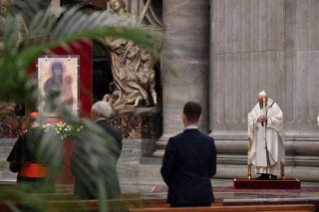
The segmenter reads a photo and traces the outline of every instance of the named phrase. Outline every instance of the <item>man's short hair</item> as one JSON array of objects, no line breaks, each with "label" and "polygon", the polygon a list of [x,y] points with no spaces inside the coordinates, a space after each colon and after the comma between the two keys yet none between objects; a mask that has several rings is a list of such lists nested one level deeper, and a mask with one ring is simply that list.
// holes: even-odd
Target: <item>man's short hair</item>
[{"label": "man's short hair", "polygon": [[97,115],[101,117],[107,118],[110,117],[111,113],[112,113],[112,109],[109,103],[104,101],[99,101],[95,103],[94,103],[91,110],[96,112]]},{"label": "man's short hair", "polygon": [[202,109],[200,104],[196,102],[194,102],[190,101],[192,102],[187,102],[184,106],[183,112],[186,116],[188,122],[191,123],[197,123],[201,114]]},{"label": "man's short hair", "polygon": [[35,122],[39,123],[40,119],[40,117],[36,116],[29,116],[28,120],[30,124]]}]

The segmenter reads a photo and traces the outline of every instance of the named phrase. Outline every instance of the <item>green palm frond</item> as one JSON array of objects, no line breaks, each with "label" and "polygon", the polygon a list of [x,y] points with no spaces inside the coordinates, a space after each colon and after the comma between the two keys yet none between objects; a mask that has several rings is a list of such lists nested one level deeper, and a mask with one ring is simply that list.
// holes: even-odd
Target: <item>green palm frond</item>
[{"label": "green palm frond", "polygon": [[[34,17],[30,25],[29,33],[22,47],[19,52],[15,45],[20,26],[17,18],[14,25],[12,22],[12,17],[5,22],[5,41],[6,47],[3,53],[4,57],[2,65],[0,68],[0,84],[4,84],[9,92],[0,92],[0,99],[17,98],[21,98],[21,93],[25,101],[31,93],[22,91],[27,91],[30,85],[28,76],[26,71],[33,61],[41,54],[63,44],[87,38],[91,38],[96,39],[106,37],[118,37],[130,40],[146,49],[159,58],[161,58],[161,46],[154,45],[154,40],[161,40],[162,36],[160,33],[154,32],[147,30],[143,30],[131,27],[129,21],[122,21],[120,16],[98,12],[91,14],[86,14],[75,9],[71,9],[57,22],[54,16],[50,17],[50,12],[38,12]],[[40,29],[46,25],[45,34],[41,35],[39,33]],[[44,43],[45,38],[53,31],[49,42]],[[168,64],[166,65],[173,75],[176,74]],[[14,95],[17,91],[21,92],[18,96]],[[41,39],[40,46],[36,41]]]},{"label": "green palm frond", "polygon": [[[29,75],[27,71],[31,64],[36,60],[38,56],[56,47],[75,41],[88,38],[96,39],[100,39],[104,37],[116,37],[130,40],[146,49],[154,55],[160,58],[172,75],[177,74],[161,55],[162,46],[155,42],[164,38],[161,33],[138,29],[131,26],[130,21],[123,21],[121,16],[119,16],[107,13],[95,12],[91,14],[87,14],[74,8],[67,11],[62,17],[58,19],[48,11],[38,11],[35,4],[31,5],[27,4],[22,1],[17,1],[18,6],[25,9],[23,16],[31,20],[29,24],[28,32],[23,45],[18,48],[17,43],[19,39],[19,33],[21,29],[21,21],[20,14],[15,15],[11,14],[6,17],[2,34],[5,47],[0,53],[2,60],[0,67],[0,100],[10,100],[10,99],[23,101],[32,107],[38,95],[36,79]],[[106,142],[110,147],[112,144],[111,137],[93,124],[71,114],[64,107],[63,114],[63,118],[67,123],[76,125],[80,124],[84,126],[87,130],[77,138],[89,142],[82,142],[85,151],[82,154],[86,156],[79,160],[77,170],[83,174],[83,182],[90,188],[91,183],[96,183],[100,189],[104,183],[100,178],[99,172],[107,170],[110,165],[109,162],[113,160],[112,153],[106,146]],[[54,145],[49,149],[43,150],[38,154],[45,154],[58,164],[60,155],[56,153]],[[106,211],[107,209],[102,201],[106,196],[103,190],[91,191],[98,193],[99,200],[101,200],[100,211]],[[53,136],[48,134],[44,139],[44,143],[59,143],[58,139]],[[22,191],[20,195],[27,199],[28,195]],[[14,205],[10,203],[10,207],[15,210],[19,210]],[[8,192],[0,188],[0,193],[6,193]],[[98,155],[105,155],[104,161]],[[59,12],[64,13],[65,9],[61,8]],[[82,164],[90,164],[86,167]],[[51,39],[47,42],[46,37]],[[35,207],[30,203],[30,207]],[[89,170],[87,167],[93,167]]]}]

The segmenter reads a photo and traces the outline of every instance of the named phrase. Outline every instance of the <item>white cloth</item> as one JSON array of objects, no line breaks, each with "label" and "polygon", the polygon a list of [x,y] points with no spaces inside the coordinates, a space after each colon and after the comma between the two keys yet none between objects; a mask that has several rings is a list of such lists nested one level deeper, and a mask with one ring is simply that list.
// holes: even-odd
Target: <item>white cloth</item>
[{"label": "white cloth", "polygon": [[281,110],[278,105],[268,98],[266,109],[268,118],[267,122],[266,135],[267,147],[269,154],[269,165],[267,162],[266,146],[264,138],[264,127],[257,120],[261,115],[265,115],[262,109],[258,103],[248,115],[248,137],[252,140],[251,150],[248,154],[248,163],[254,165],[256,168],[256,174],[266,173],[279,176],[280,174],[281,166],[285,164],[285,148],[284,144],[283,123],[283,114]]},{"label": "white cloth", "polygon": [[318,126],[319,124],[319,115],[317,118]]},{"label": "white cloth", "polygon": [[97,119],[94,123],[98,123],[96,122],[103,120],[107,120],[104,118],[99,118],[101,119]]},{"label": "white cloth", "polygon": [[184,128],[184,130],[193,129],[198,129],[198,127],[194,125],[195,126],[188,126]]}]

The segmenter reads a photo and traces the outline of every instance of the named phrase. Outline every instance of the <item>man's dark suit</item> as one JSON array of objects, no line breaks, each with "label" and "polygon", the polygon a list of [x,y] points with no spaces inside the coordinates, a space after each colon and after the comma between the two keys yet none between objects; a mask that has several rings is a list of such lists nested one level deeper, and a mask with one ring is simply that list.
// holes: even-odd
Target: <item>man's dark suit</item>
[{"label": "man's dark suit", "polygon": [[216,154],[217,154],[213,138],[210,137],[202,133],[197,129],[186,129],[183,133],[169,139],[163,161],[161,172],[163,178],[165,182],[169,187],[167,202],[172,205],[182,205],[195,206],[206,205],[214,201],[210,179],[216,172]]},{"label": "man's dark suit", "polygon": [[[99,187],[95,182],[91,182],[90,185],[87,185],[88,182],[81,171],[84,165],[91,175],[98,175],[102,176],[105,187],[105,192],[108,199],[112,199],[116,197],[121,194],[119,182],[116,168],[118,159],[119,159],[122,148],[122,132],[109,124],[106,120],[102,119],[96,122],[96,125],[103,129],[107,133],[112,137],[111,143],[107,143],[106,147],[109,152],[104,154],[103,150],[93,156],[98,157],[102,161],[102,166],[107,165],[107,169],[96,170],[92,167],[88,167],[87,163],[83,163],[83,159],[85,160],[90,158],[90,155],[87,155],[85,149],[88,143],[85,144],[84,142],[92,142],[92,145],[94,145],[94,140],[84,141],[82,139],[78,139],[73,153],[71,159],[71,166],[72,172],[75,178],[74,189],[74,195],[79,199],[97,199],[97,192]],[[97,155],[103,151],[103,155]],[[79,157],[83,158],[81,161]]]}]

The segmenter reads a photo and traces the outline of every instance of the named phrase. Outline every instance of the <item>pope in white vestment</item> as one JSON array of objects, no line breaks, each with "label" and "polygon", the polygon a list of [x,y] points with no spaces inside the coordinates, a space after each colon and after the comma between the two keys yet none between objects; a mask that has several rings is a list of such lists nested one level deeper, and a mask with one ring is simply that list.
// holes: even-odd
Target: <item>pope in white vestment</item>
[{"label": "pope in white vestment", "polygon": [[[258,94],[258,100],[259,102],[248,115],[248,135],[252,142],[251,146],[251,150],[248,154],[248,163],[254,165],[256,169],[256,174],[261,174],[261,177],[256,178],[265,180],[270,175],[272,180],[277,179],[277,176],[280,176],[281,166],[285,164],[285,148],[284,144],[283,123],[283,114],[277,103],[275,103],[272,99],[268,98],[264,91]],[[263,109],[263,98],[265,95],[265,101],[266,115]],[[266,134],[266,140],[263,138]],[[266,133],[265,130],[265,124],[266,126]]]}]

